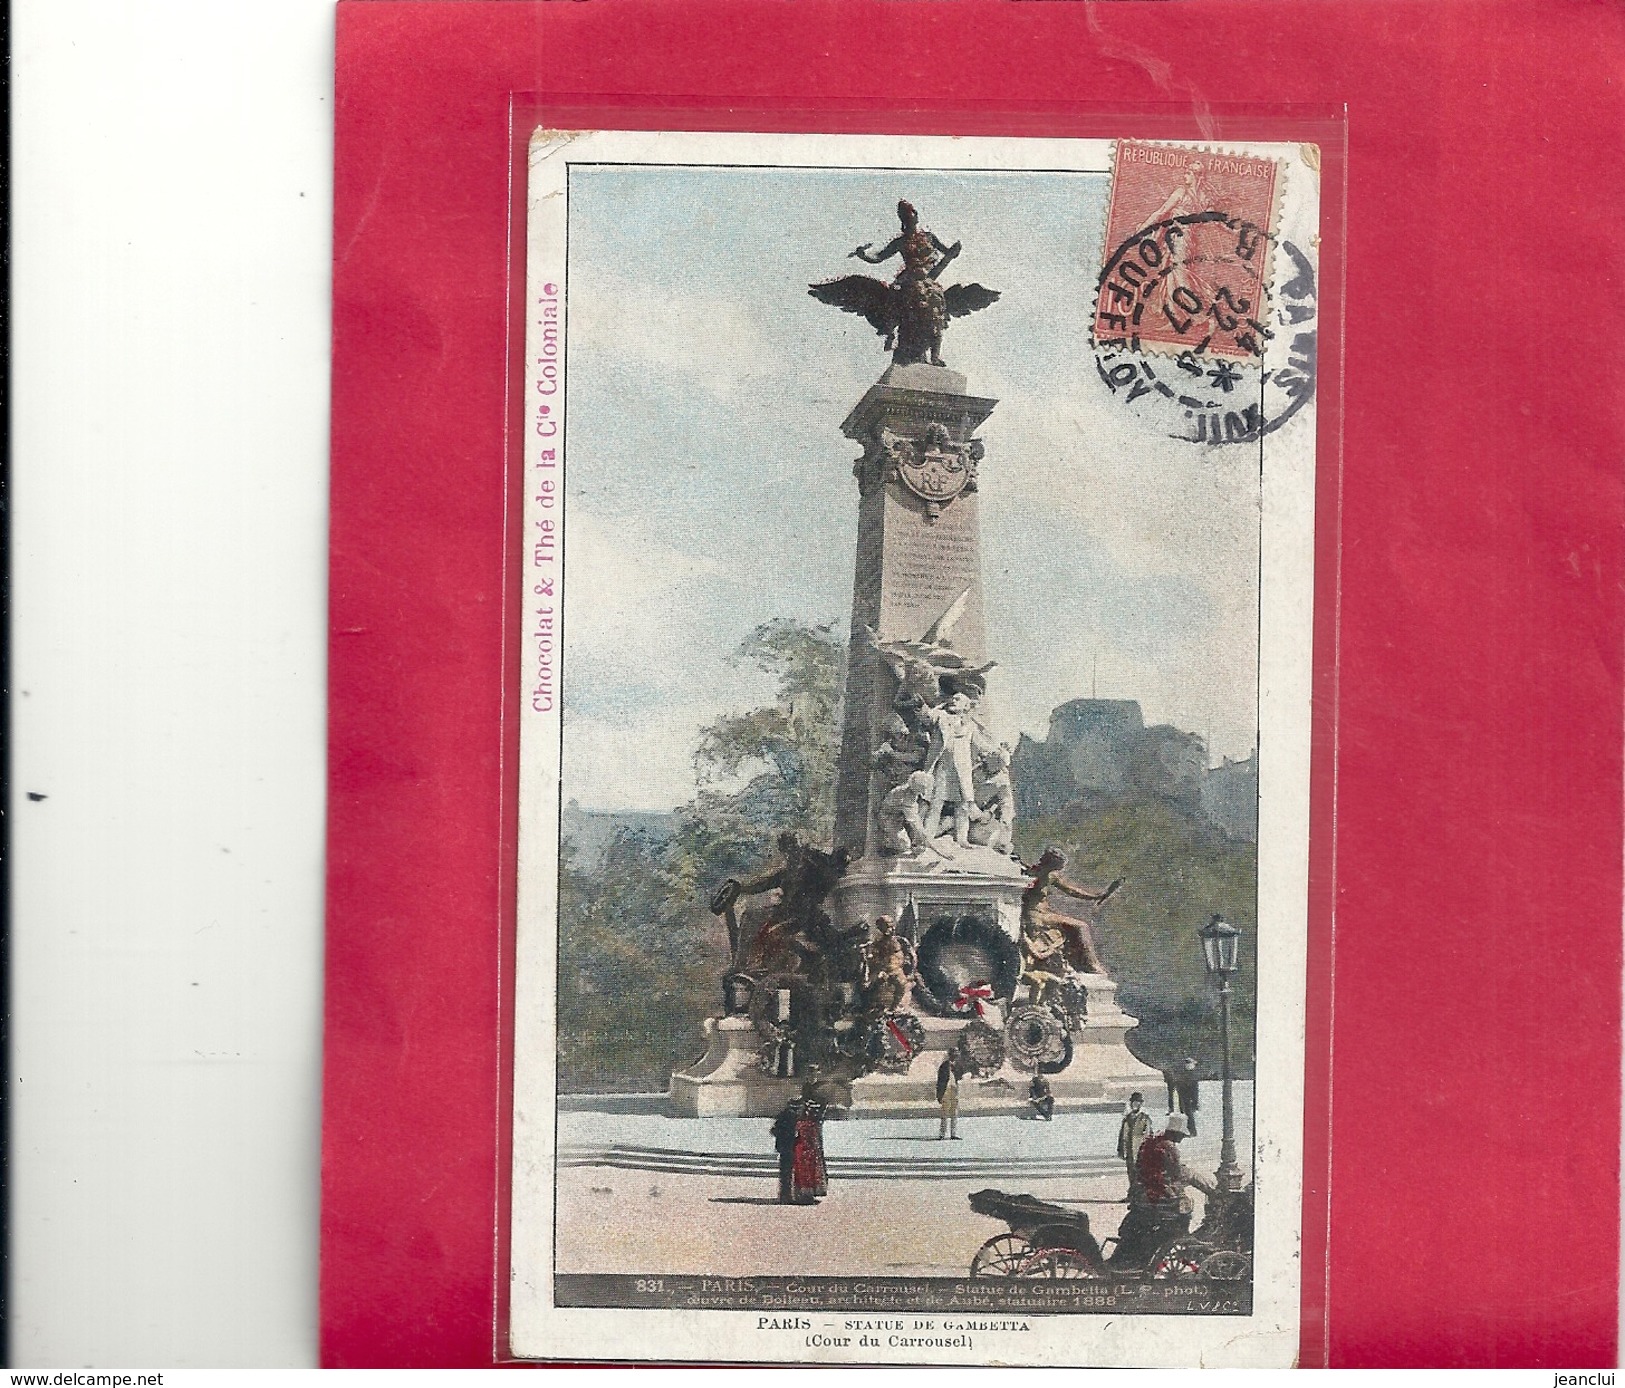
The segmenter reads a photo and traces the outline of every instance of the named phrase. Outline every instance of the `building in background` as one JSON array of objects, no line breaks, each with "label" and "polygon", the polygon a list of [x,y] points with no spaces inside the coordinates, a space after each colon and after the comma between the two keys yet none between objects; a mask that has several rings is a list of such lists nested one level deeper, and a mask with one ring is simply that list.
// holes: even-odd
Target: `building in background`
[{"label": "building in background", "polygon": [[1169,725],[1146,725],[1139,704],[1133,700],[1075,699],[1053,709],[1048,735],[1042,742],[1023,733],[1011,759],[1019,817],[1030,820],[1053,815],[1078,802],[1094,807],[1152,799],[1167,801],[1204,818],[1232,838],[1256,842],[1257,756],[1209,767],[1203,738]]}]

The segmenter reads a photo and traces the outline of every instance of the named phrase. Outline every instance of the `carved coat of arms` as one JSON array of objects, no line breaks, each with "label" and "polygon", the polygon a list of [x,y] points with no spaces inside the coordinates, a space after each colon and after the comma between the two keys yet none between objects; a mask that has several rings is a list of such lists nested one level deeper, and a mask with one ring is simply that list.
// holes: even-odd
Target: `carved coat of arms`
[{"label": "carved coat of arms", "polygon": [[927,517],[933,520],[943,507],[967,490],[974,491],[977,451],[975,444],[956,442],[944,425],[932,424],[922,438],[913,440],[882,429],[879,444],[889,466],[886,471],[926,504]]}]

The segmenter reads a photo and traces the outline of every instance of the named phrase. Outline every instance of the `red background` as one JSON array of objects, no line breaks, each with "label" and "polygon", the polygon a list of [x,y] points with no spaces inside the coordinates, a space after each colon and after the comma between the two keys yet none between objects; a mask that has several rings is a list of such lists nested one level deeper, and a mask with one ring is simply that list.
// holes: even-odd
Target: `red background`
[{"label": "red background", "polygon": [[[616,4],[403,4],[350,0],[339,5],[334,319],[329,920],[321,1307],[324,1362],[335,1367],[492,1364],[505,1262],[497,1232],[504,1134],[498,1017],[511,903],[512,749],[503,696],[518,687],[504,594],[512,93],[593,94],[666,110],[661,123],[698,125],[693,107],[736,106],[705,123],[782,129],[1104,130],[1057,103],[1163,111],[1194,134],[1211,109],[1226,132],[1234,107],[1348,109],[1344,396],[1323,359],[1321,409],[1343,437],[1322,438],[1315,857],[1303,1363],[1605,1367],[1616,1357],[1621,949],[1621,382],[1622,11],[1614,3],[1202,0],[1067,4],[616,0]],[[1113,133],[1162,134],[1149,115]],[[1327,240],[1325,290],[1345,248]]]}]

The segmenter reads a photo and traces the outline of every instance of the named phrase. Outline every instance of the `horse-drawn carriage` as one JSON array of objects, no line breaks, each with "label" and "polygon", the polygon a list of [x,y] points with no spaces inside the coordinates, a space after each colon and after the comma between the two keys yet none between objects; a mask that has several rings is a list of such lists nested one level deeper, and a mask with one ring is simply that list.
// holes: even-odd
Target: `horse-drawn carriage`
[{"label": "horse-drawn carriage", "polygon": [[1080,1279],[1109,1277],[1198,1278],[1229,1281],[1250,1277],[1253,1208],[1251,1190],[1210,1197],[1202,1226],[1191,1232],[1189,1212],[1133,1204],[1117,1237],[1096,1242],[1086,1212],[1031,1197],[988,1189],[969,1195],[971,1210],[1006,1222],[1009,1231],[987,1240],[976,1252],[969,1269],[972,1277]]}]

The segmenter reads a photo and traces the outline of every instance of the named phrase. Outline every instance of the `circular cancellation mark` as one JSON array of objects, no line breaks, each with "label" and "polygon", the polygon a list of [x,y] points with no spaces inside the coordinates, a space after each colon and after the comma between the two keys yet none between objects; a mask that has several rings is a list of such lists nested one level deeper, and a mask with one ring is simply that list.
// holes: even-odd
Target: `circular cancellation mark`
[{"label": "circular cancellation mark", "polygon": [[[1314,266],[1297,246],[1237,217],[1210,210],[1146,226],[1116,249],[1100,272],[1094,327],[1096,369],[1113,397],[1167,436],[1208,446],[1252,443],[1282,427],[1313,396],[1316,382],[1317,302]],[[1285,282],[1270,294],[1255,259],[1273,247],[1279,258],[1275,268]]]}]

